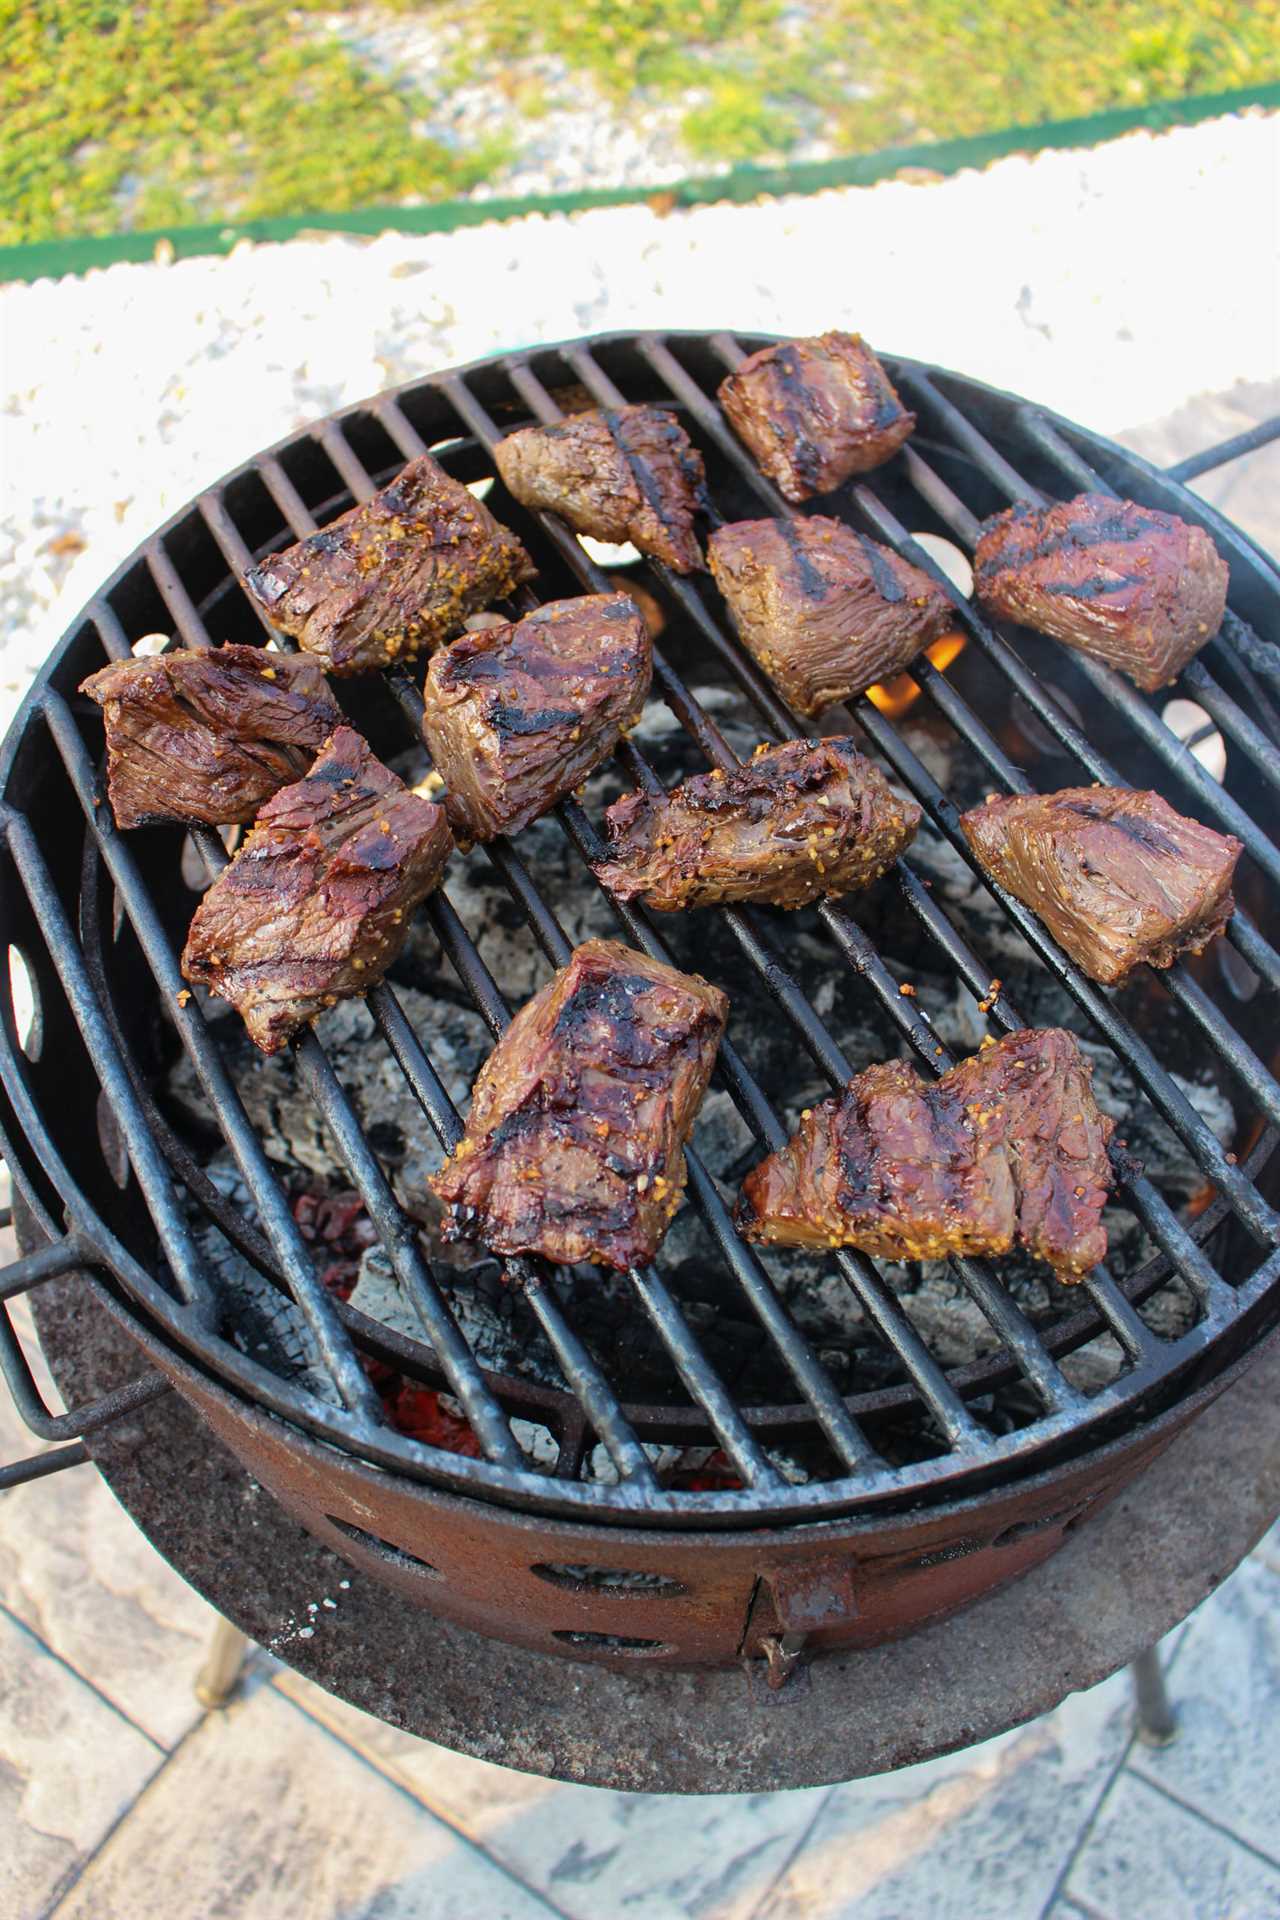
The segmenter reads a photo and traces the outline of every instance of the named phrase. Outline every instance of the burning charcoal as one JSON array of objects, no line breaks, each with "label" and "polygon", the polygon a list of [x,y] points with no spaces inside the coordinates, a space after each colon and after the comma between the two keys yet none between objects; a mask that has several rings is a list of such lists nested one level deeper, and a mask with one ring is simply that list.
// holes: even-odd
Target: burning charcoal
[{"label": "burning charcoal", "polygon": [[1230,884],[1243,845],[1177,813],[1157,792],[1087,786],[1053,793],[995,797],[961,817],[965,836],[982,866],[998,883],[1039,916],[1062,947],[1090,977],[1105,984],[1117,983],[1143,962],[1165,968],[1183,951],[1198,953],[1223,930],[1235,906]]},{"label": "burning charcoal", "polygon": [[976,592],[989,613],[1047,634],[1124,672],[1141,689],[1149,693],[1170,682],[1219,629],[1226,604],[1229,570],[1206,533],[1174,516],[1094,493],[1041,509],[1026,504],[1013,507],[985,522],[975,556]]},{"label": "burning charcoal", "polygon": [[792,908],[868,886],[887,869],[914,837],[922,814],[916,803],[896,797],[878,768],[856,751],[850,739],[834,737],[758,748],[750,761],[728,774],[718,771],[698,776],[660,797],[637,791],[616,802],[604,816],[611,858],[596,868],[598,878],[617,896],[662,911],[750,900]]},{"label": "burning charcoal", "polygon": [[907,667],[917,653],[951,626],[951,607],[944,593],[921,571],[839,521],[815,515],[793,519],[738,522],[717,529],[708,544],[709,563],[740,638],[797,713],[809,718]]},{"label": "burning charcoal", "polygon": [[181,965],[186,979],[208,987],[238,1010],[254,1043],[265,1053],[276,1053],[296,1031],[340,999],[365,993],[378,982],[403,945],[412,909],[437,885],[453,844],[442,809],[412,793],[374,757],[362,737],[346,726],[337,728],[307,777],[269,800],[237,855],[205,895],[192,921]]},{"label": "burning charcoal", "polygon": [[852,475],[866,472],[887,460],[910,437],[917,416],[905,410],[879,360],[859,335],[832,331],[815,338],[805,338],[760,349],[719,385],[718,398],[736,433],[787,500],[797,503],[835,489]]},{"label": "burning charcoal", "polygon": [[464,1138],[429,1184],[451,1211],[445,1237],[475,1239],[497,1254],[538,1253],[559,1264],[589,1261],[620,1269],[651,1260],[682,1197],[686,1174],[683,1148],[710,1076],[727,1015],[728,1001],[718,989],[613,941],[593,940],[576,949],[570,962],[519,1012],[478,1077]]},{"label": "burning charcoal", "polygon": [[701,457],[671,413],[653,406],[627,405],[619,408],[572,414],[558,424],[520,429],[500,441],[494,456],[507,490],[526,507],[556,512],[576,531],[607,542],[630,543],[684,575],[703,568],[702,556],[692,529],[706,475]]},{"label": "burning charcoal", "polygon": [[749,1174],[738,1205],[738,1224],[749,1240],[788,1246],[849,1246],[890,1259],[935,1259],[947,1254],[1000,1255],[1018,1243],[1068,1281],[1088,1271],[1106,1256],[1106,1233],[1100,1218],[1113,1180],[1105,1149],[1114,1123],[1100,1114],[1093,1098],[1090,1066],[1073,1035],[1059,1029],[1019,1031],[984,1049],[928,1085],[901,1061],[873,1066],[856,1075],[844,1092],[805,1112],[796,1136]]},{"label": "burning charcoal", "polygon": [[642,616],[625,594],[570,599],[545,605],[514,624],[503,624],[463,635],[433,656],[425,682],[423,731],[429,751],[447,786],[443,804],[461,844],[517,832],[578,786],[615,749],[621,729],[639,720],[652,674],[652,647]]},{"label": "burning charcoal", "polygon": [[429,455],[421,455],[374,497],[281,553],[270,555],[245,575],[245,584],[274,624],[341,677],[376,669],[431,649],[460,631],[468,615],[507,595],[536,571],[519,541],[459,482],[450,477]]},{"label": "burning charcoal", "polygon": [[342,714],[320,667],[314,661],[254,646],[228,645],[206,650],[175,650],[157,656],[113,661],[80,684],[103,710],[107,750],[108,791],[116,824],[125,829],[165,821],[219,825],[250,822],[260,806],[281,788],[302,777]]}]

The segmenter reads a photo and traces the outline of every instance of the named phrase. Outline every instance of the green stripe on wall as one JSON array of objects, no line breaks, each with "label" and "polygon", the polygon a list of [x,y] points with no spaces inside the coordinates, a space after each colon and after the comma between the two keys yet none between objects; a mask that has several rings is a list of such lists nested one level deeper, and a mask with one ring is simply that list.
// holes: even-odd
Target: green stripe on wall
[{"label": "green stripe on wall", "polygon": [[1249,108],[1280,108],[1280,82],[1260,87],[1157,103],[1070,120],[1009,128],[966,138],[816,162],[777,166],[739,165],[728,171],[650,188],[607,188],[520,198],[460,199],[416,207],[379,206],[335,214],[317,213],[52,241],[0,248],[0,280],[26,281],[81,272],[122,262],[150,261],[160,240],[169,241],[177,258],[227,253],[239,240],[282,241],[309,232],[429,234],[538,214],[564,213],[646,202],[657,194],[683,207],[723,202],[746,203],[760,197],[812,193],[826,188],[873,184],[912,167],[943,175],[985,166],[1012,153],[1092,146],[1136,129],[1162,130],[1195,123]]}]

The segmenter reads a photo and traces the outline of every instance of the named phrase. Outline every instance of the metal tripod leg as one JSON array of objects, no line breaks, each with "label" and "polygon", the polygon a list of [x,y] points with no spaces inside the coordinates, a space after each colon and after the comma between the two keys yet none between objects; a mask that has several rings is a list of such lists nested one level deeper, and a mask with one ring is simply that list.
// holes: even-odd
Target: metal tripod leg
[{"label": "metal tripod leg", "polygon": [[250,1643],[246,1635],[224,1618],[218,1617],[208,1647],[205,1660],[196,1678],[194,1689],[199,1704],[210,1709],[224,1706],[235,1688],[243,1668]]},{"label": "metal tripod leg", "polygon": [[1134,1660],[1129,1669],[1134,1697],[1137,1737],[1149,1746],[1167,1746],[1177,1737],[1177,1719],[1170,1701],[1157,1649],[1151,1646]]}]

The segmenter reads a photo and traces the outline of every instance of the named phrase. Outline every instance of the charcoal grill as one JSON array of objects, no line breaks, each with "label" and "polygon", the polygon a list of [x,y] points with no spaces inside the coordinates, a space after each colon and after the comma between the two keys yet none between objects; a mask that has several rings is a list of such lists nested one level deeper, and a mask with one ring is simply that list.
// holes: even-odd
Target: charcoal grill
[{"label": "charcoal grill", "polygon": [[[1069,1309],[1034,1323],[986,1263],[957,1261],[957,1280],[991,1327],[993,1351],[959,1369],[942,1366],[876,1264],[845,1251],[831,1259],[894,1376],[843,1391],[786,1308],[765,1264],[734,1235],[724,1192],[697,1152],[689,1154],[689,1203],[701,1211],[726,1285],[770,1345],[776,1386],[767,1403],[735,1393],[662,1265],[628,1274],[625,1310],[659,1342],[681,1389],[661,1404],[637,1404],[624,1373],[597,1360],[556,1277],[526,1260],[504,1274],[559,1363],[557,1387],[482,1367],[452,1313],[448,1273],[431,1269],[318,1035],[294,1046],[295,1071],[337,1146],[422,1330],[416,1338],[379,1326],[328,1294],[227,1066],[218,1027],[184,990],[175,959],[195,897],[180,830],[119,835],[103,799],[98,718],[74,692],[83,676],[157,630],[183,646],[273,638],[237,582],[246,567],[363,499],[426,448],[464,482],[493,481],[489,503],[538,559],[541,597],[609,588],[599,565],[555,517],[522,511],[493,478],[492,447],[504,431],[581,404],[671,404],[706,455],[714,515],[794,512],[752,468],[718,414],[715,385],[762,338],[619,334],[497,358],[415,383],[324,421],[244,465],[170,521],[105,585],[48,660],[7,739],[1,763],[0,930],[30,978],[36,1018],[20,1040],[11,986],[0,980],[1,1143],[22,1205],[24,1257],[0,1277],[0,1302],[69,1276],[138,1346],[138,1378],[58,1415],[43,1406],[6,1314],[0,1321],[0,1360],[21,1413],[56,1450],[2,1470],[0,1487],[82,1461],[154,1396],[174,1387],[289,1514],[355,1566],[446,1619],[542,1654],[625,1669],[749,1663],[782,1691],[814,1654],[876,1643],[962,1605],[1042,1561],[1154,1457],[1280,1320],[1274,1047],[1276,845],[1264,824],[1280,781],[1280,579],[1255,545],[1184,488],[1214,453],[1165,473],[1043,410],[936,368],[884,357],[921,426],[893,463],[816,506],[843,515],[942,581],[968,643],[963,675],[921,657],[911,670],[920,701],[976,755],[995,789],[1027,790],[1040,755],[1066,780],[1145,783],[1246,845],[1230,942],[1148,981],[1137,1004],[1089,983],[1020,905],[998,893],[999,907],[1075,1003],[1081,1033],[1106,1045],[1204,1174],[1204,1205],[1186,1220],[1118,1146],[1120,1192],[1154,1249],[1131,1273],[1089,1275]],[[919,531],[971,549],[980,517],[1016,499],[1062,496],[1088,485],[1174,511],[1206,527],[1231,566],[1231,612],[1179,685],[1226,743],[1226,779],[1217,782],[1149,700],[1105,667],[1030,636],[994,632],[913,538]],[[711,766],[734,764],[726,734],[687,684],[693,656],[740,691],[766,738],[802,730],[730,634],[711,587],[644,562],[635,571],[669,621],[656,649],[654,688]],[[301,1313],[322,1379],[311,1386],[249,1347],[196,1246],[196,1221],[209,1220]],[[788,963],[786,916],[722,909],[735,966],[765,982],[802,1058],[834,1087],[853,1069]],[[818,910],[833,969],[848,969],[914,1057],[941,1073],[953,1057],[860,918],[839,902]],[[1028,1023],[907,856],[892,877],[921,947],[941,957],[999,1033]],[[181,1044],[252,1203],[230,1205],[156,1100],[157,1033]],[[967,855],[954,803],[873,696],[838,715],[920,800],[931,831]],[[453,1144],[460,1116],[391,983],[369,997],[375,1024],[438,1141]],[[474,1438],[467,1454],[395,1431],[369,1379],[369,1359],[452,1394]],[[1215,1061],[1238,1114],[1237,1154],[1221,1143],[1172,1074],[1160,1041],[1172,1011]],[[352,718],[385,756],[418,739],[418,684],[400,670],[338,688]],[[510,1009],[446,888],[422,909],[453,972],[495,1037]],[[553,900],[540,895],[517,844],[487,850],[528,936],[555,965],[571,951]],[[786,1132],[732,1015],[717,1075],[764,1152]],[[709,1484],[665,1484],[653,1460],[666,1441],[716,1449]],[[1071,1381],[1068,1356],[1104,1338],[1119,1356],[1113,1377],[1092,1393]],[[619,904],[620,936],[664,958],[670,931]],[[1170,1287],[1192,1302],[1190,1325],[1166,1339],[1146,1309]],[[535,1471],[511,1420],[535,1420],[554,1437],[555,1471]],[[593,821],[571,800],[555,816],[584,862],[600,850]],[[654,785],[654,769],[631,741],[616,758],[626,784]],[[215,872],[227,853],[213,832],[185,842]],[[1280,432],[1276,421],[1220,451],[1225,460]],[[583,1463],[602,1448],[612,1474],[588,1478]],[[808,1477],[787,1474],[787,1450],[799,1447]]]}]

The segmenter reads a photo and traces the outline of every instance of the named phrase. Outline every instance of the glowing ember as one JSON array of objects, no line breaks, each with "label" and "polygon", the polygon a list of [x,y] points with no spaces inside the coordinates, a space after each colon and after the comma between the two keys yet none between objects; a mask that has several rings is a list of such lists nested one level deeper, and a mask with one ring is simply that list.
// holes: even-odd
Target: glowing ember
[{"label": "glowing ember", "polygon": [[[867,697],[888,718],[897,719],[909,709],[919,697],[920,688],[909,673],[903,673],[884,683],[876,683],[867,689]],[[939,671],[945,672],[967,645],[966,636],[956,630],[943,635],[926,649],[926,656]]]}]

